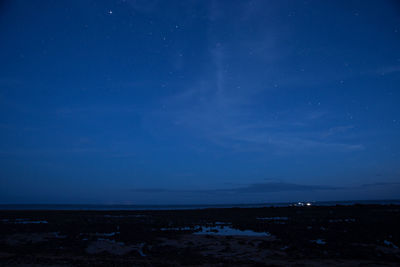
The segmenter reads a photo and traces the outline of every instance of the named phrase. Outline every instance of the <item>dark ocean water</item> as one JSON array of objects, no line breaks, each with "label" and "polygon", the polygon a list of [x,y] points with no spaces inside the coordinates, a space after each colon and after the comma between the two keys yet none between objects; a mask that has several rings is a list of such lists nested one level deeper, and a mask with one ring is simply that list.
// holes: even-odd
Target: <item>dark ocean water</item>
[{"label": "dark ocean water", "polygon": [[[270,203],[248,204],[222,204],[214,205],[210,204],[200,205],[113,205],[79,204],[0,204],[0,210],[182,210],[216,208],[249,208],[272,207],[282,207],[296,205],[300,203],[288,202],[283,203]],[[366,204],[373,204],[386,205],[393,204],[400,205],[400,200],[354,200],[350,201],[333,201],[309,202],[313,206],[328,206],[343,205]],[[301,204],[306,204],[306,201]]]}]

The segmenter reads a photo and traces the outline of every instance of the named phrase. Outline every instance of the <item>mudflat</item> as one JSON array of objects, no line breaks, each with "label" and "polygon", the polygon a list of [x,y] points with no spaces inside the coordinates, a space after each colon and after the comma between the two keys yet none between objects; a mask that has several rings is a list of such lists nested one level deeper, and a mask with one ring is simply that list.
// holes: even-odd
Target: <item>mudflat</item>
[{"label": "mudflat", "polygon": [[362,205],[340,206],[333,206],[241,208],[182,210],[94,211],[5,210],[0,211],[0,266],[184,266],[375,266],[400,266],[400,205]]}]

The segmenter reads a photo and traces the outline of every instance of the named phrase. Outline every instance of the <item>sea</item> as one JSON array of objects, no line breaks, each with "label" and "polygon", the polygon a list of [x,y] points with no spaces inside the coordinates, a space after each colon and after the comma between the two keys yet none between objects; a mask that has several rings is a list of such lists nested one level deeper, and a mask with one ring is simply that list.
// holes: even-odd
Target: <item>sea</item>
[{"label": "sea", "polygon": [[125,205],[117,204],[119,205],[111,204],[0,204],[0,210],[185,210],[202,209],[225,208],[251,208],[274,207],[305,206],[325,206],[348,205],[369,205],[373,204],[378,205],[400,205],[400,200],[349,200],[347,201],[325,201],[303,202],[293,202],[271,203],[243,204],[208,204],[198,205],[200,204],[192,205]]}]

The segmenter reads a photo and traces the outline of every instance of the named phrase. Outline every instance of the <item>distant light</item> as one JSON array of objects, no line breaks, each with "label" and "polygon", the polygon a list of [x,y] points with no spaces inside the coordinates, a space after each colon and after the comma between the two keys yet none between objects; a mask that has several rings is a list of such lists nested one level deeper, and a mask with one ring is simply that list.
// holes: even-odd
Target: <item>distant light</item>
[{"label": "distant light", "polygon": [[311,202],[310,204],[309,202],[305,205],[310,206],[311,206]]},{"label": "distant light", "polygon": [[108,13],[109,14],[111,15],[113,13],[112,10],[109,10]]}]

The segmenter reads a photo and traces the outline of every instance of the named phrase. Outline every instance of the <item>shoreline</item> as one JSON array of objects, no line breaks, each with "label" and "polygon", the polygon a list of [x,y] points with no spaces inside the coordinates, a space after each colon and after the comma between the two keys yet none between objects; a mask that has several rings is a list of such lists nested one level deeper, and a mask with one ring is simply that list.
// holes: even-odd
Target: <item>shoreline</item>
[{"label": "shoreline", "polygon": [[360,264],[371,265],[396,266],[400,259],[400,231],[398,225],[400,221],[400,205],[381,205],[377,204],[360,205],[271,207],[253,208],[218,208],[183,210],[0,210],[0,265],[9,266],[21,266],[27,264],[35,264],[39,266],[64,265],[90,265],[94,266],[113,265],[166,266],[212,266],[229,265],[242,266],[263,265],[284,266],[302,264],[313,266],[325,265],[330,266],[356,266]]},{"label": "shoreline", "polygon": [[91,210],[95,211],[110,210],[133,210],[131,211],[140,210],[197,210],[215,208],[253,208],[276,207],[282,207],[299,206],[299,202],[303,207],[308,203],[312,206],[322,206],[326,207],[360,205],[400,205],[400,199],[394,199],[392,200],[357,200],[335,201],[313,201],[291,202],[260,203],[234,204],[196,204],[184,205],[176,204],[154,205],[118,204],[0,204],[0,211],[15,210],[44,210],[42,211],[51,210]]}]

